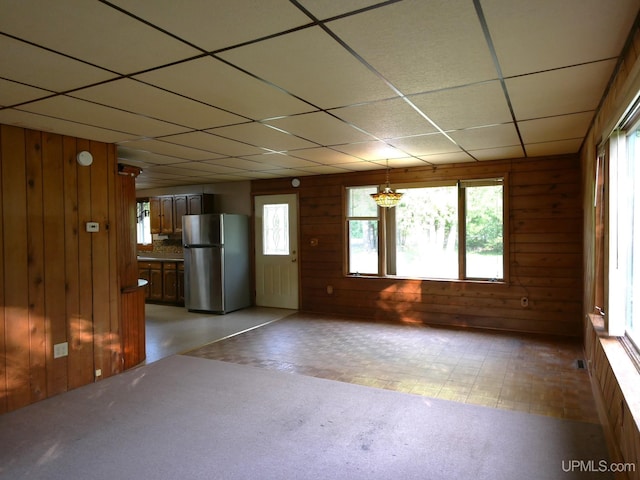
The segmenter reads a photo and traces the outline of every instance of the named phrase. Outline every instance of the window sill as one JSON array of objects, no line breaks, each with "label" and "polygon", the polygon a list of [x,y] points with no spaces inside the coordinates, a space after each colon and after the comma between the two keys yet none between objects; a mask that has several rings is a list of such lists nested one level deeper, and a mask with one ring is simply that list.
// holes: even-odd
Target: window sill
[{"label": "window sill", "polygon": [[603,319],[598,315],[588,315],[592,323],[621,391],[635,422],[636,428],[640,430],[640,374],[637,369],[636,366],[619,337],[609,336],[605,331]]},{"label": "window sill", "polygon": [[383,276],[372,274],[355,274],[352,273],[344,275],[348,278],[354,278],[373,279],[386,280],[409,281],[434,282],[463,283],[488,284],[503,285],[507,285],[507,281],[501,280],[467,279],[457,279],[435,278],[413,277],[394,276],[394,275]]}]

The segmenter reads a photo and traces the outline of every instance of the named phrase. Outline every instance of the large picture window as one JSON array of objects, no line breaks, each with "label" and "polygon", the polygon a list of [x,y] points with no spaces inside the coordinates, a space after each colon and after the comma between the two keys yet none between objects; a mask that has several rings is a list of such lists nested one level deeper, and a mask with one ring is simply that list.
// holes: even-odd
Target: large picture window
[{"label": "large picture window", "polygon": [[504,280],[504,178],[483,179],[446,182],[435,184],[399,185],[397,191],[404,194],[398,206],[388,209],[379,209],[368,194],[376,192],[376,187],[347,187],[348,256],[348,273],[414,278]]}]

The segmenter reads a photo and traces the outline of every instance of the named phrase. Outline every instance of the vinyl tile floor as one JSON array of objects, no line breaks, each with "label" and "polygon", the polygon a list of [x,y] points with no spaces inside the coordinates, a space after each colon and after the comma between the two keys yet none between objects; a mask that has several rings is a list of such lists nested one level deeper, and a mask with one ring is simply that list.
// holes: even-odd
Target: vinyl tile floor
[{"label": "vinyl tile floor", "polygon": [[288,310],[251,308],[222,316],[212,316],[192,314],[183,309],[147,305],[147,362],[157,340],[166,344],[157,348],[160,357],[177,353],[374,387],[460,402],[596,423],[598,419],[587,370],[578,368],[578,361],[584,359],[580,340],[543,336],[374,322],[298,313]]}]

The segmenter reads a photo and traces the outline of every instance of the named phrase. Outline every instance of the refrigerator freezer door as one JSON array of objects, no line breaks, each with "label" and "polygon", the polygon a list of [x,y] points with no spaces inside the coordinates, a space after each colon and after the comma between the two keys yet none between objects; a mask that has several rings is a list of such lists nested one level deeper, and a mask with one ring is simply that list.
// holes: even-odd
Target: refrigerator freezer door
[{"label": "refrigerator freezer door", "polygon": [[223,249],[219,246],[203,246],[201,247],[188,247],[184,248],[185,271],[185,305],[188,310],[212,312],[224,312],[225,308],[224,302],[223,265]]},{"label": "refrigerator freezer door", "polygon": [[205,214],[201,215],[183,215],[183,243],[186,245],[219,245],[223,243],[223,226],[222,215],[218,214]]}]

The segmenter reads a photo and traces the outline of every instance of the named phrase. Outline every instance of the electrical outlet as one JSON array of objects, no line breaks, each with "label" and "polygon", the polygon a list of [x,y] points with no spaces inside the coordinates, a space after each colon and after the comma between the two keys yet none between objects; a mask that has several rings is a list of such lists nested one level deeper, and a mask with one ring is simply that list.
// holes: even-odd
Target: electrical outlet
[{"label": "electrical outlet", "polygon": [[69,343],[65,342],[63,343],[55,344],[54,347],[53,353],[54,359],[60,358],[63,357],[68,356],[68,344]]},{"label": "electrical outlet", "polygon": [[97,377],[101,377],[102,376],[102,372],[101,369],[96,369],[95,371],[95,375],[96,379]]}]

